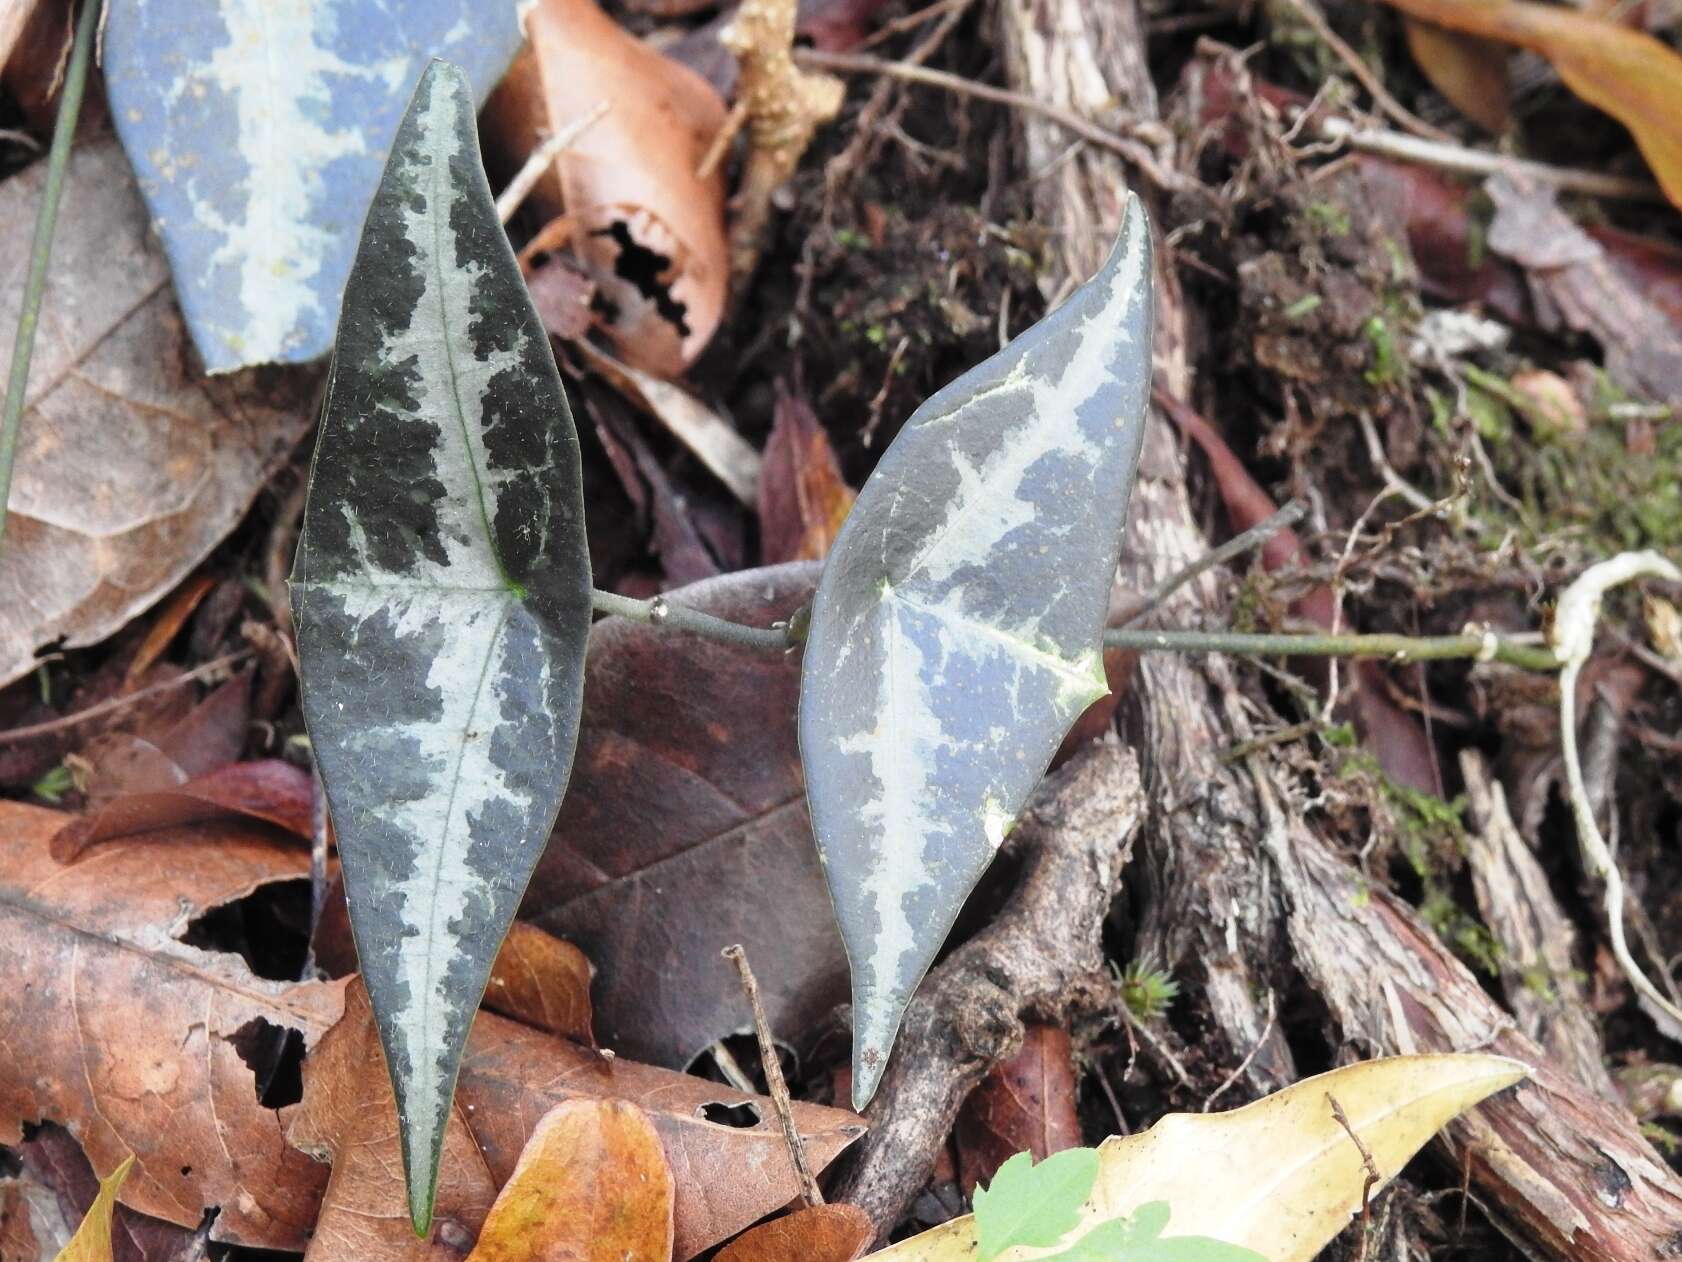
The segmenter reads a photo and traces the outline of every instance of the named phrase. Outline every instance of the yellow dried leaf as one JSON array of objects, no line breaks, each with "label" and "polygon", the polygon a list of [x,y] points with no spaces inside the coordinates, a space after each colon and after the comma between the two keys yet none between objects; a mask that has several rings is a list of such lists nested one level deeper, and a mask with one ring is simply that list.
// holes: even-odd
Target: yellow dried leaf
[{"label": "yellow dried leaf", "polygon": [[100,1182],[100,1189],[77,1230],[56,1257],[55,1262],[113,1262],[112,1225],[117,1196],[135,1160],[132,1153]]}]

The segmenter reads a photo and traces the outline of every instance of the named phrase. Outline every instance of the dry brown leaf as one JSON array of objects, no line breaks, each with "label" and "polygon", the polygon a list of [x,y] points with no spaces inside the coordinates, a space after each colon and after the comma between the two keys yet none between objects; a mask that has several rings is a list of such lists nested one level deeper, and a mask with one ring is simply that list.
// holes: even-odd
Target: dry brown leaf
[{"label": "dry brown leaf", "polygon": [[11,54],[39,0],[0,0],[0,72],[5,70]]},{"label": "dry brown leaf", "polygon": [[516,921],[495,959],[483,1003],[488,1007],[525,1024],[586,1045],[593,1043],[590,994],[591,964],[578,947],[526,922]]},{"label": "dry brown leaf", "polygon": [[1667,312],[1649,300],[1647,288],[1614,263],[1606,246],[1579,227],[1557,206],[1552,191],[1499,173],[1485,181],[1484,188],[1497,209],[1486,235],[1488,250],[1523,266],[1542,322],[1588,333],[1602,345],[1608,374],[1622,387],[1661,403],[1682,404],[1682,333]]},{"label": "dry brown leaf", "polygon": [[241,1048],[271,1032],[295,1028],[308,1046],[340,1015],[340,985],[273,981],[255,976],[238,955],[189,946],[182,940],[195,920],[270,883],[307,877],[308,855],[248,830],[227,827],[197,838],[178,833],[110,843],[69,869],[54,862],[48,846],[64,815],[10,803],[0,806],[0,935],[8,944],[8,965],[0,976],[0,1027],[28,1037],[8,1037],[0,1063],[0,1142],[16,1143],[26,1122],[58,1121],[78,1136],[97,1173],[107,1174],[132,1153],[137,1163],[120,1196],[124,1204],[172,1223],[195,1228],[209,1209],[220,1207],[210,1234],[217,1240],[272,1249],[302,1250],[314,1220],[325,1171],[283,1141],[284,1112],[263,1106]]},{"label": "dry brown leaf", "polygon": [[1682,208],[1682,132],[1676,124],[1682,113],[1682,56],[1649,34],[1567,5],[1546,5],[1520,0],[1468,3],[1464,0],[1387,0],[1411,16],[1456,31],[1529,49],[1548,59],[1569,88],[1582,99],[1612,115],[1629,129],[1670,202]]},{"label": "dry brown leaf", "polygon": [[[64,201],[75,210],[60,217],[16,457],[4,549],[0,549],[0,685],[34,670],[36,648],[51,642],[74,648],[99,641],[174,587],[238,521],[272,468],[284,459],[310,422],[308,401],[314,370],[270,371],[207,379],[192,369],[162,250],[154,240],[127,160],[114,140],[78,147],[70,160]],[[0,345],[10,346],[16,329],[31,232],[46,164],[41,162],[0,185]]]},{"label": "dry brown leaf", "polygon": [[1070,1035],[1059,1027],[1037,1024],[1025,1026],[1022,1050],[993,1068],[965,1101],[954,1130],[962,1186],[967,1195],[979,1183],[990,1184],[1000,1165],[1016,1152],[1029,1151],[1037,1162],[1053,1153],[1082,1145],[1083,1138],[1076,1110],[1076,1084]]},{"label": "dry brown leaf", "polygon": [[875,1237],[876,1229],[871,1217],[858,1207],[844,1204],[821,1204],[805,1207],[749,1230],[719,1253],[716,1262],[849,1262],[862,1256]]},{"label": "dry brown leaf", "polygon": [[412,1227],[404,1184],[396,1105],[364,985],[357,978],[346,988],[344,1017],[324,1035],[305,1063],[303,1099],[291,1115],[286,1137],[294,1146],[332,1165],[305,1262],[453,1262],[470,1246],[496,1195],[495,1183],[466,1126],[459,1101],[447,1121],[432,1224],[427,1239],[418,1239]]},{"label": "dry brown leaf", "polygon": [[821,560],[828,552],[856,497],[847,485],[827,435],[809,404],[799,395],[780,391],[774,409],[772,430],[766,444],[758,486],[758,515],[760,520],[762,561],[767,565],[804,560]]},{"label": "dry brown leaf", "polygon": [[1496,134],[1505,131],[1510,115],[1509,51],[1499,44],[1404,17],[1403,24],[1411,54],[1425,75],[1450,103],[1486,130]]},{"label": "dry brown leaf", "polygon": [[657,1133],[644,1111],[626,1100],[567,1100],[540,1119],[489,1214],[468,1262],[667,1262],[672,1253],[674,1182]]},{"label": "dry brown leaf", "polygon": [[697,178],[701,160],[726,119],[725,105],[706,80],[623,30],[591,0],[539,0],[524,18],[529,44],[487,106],[485,123],[497,146],[522,159],[537,146],[539,132],[554,132],[606,101],[609,111],[558,157],[552,175],[539,182],[529,200],[546,219],[565,213],[573,225],[572,246],[609,307],[603,329],[624,361],[658,376],[674,377],[697,358],[720,323],[727,281],[723,172]]},{"label": "dry brown leaf", "polygon": [[131,689],[137,687],[141,678],[162,655],[202,601],[216,587],[216,580],[208,574],[198,574],[182,584],[160,608],[124,674],[124,688]]}]

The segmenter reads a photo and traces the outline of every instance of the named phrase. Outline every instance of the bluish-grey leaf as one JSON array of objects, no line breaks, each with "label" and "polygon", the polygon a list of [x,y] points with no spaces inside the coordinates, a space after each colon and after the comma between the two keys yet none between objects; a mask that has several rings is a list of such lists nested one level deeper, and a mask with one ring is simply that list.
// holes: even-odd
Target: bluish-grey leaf
[{"label": "bluish-grey leaf", "polygon": [[1141,443],[1151,364],[1151,253],[1148,224],[1138,199],[1130,199],[1118,243],[1105,267],[1054,313],[919,407],[866,484],[830,555],[813,607],[802,679],[800,737],[813,825],[853,974],[854,1102],[861,1108],[874,1094],[909,996],[934,959],[965,897],[985,869],[1075,717],[1105,691],[1100,638]]},{"label": "bluish-grey leaf", "polygon": [[352,261],[358,225],[376,187],[410,89],[430,56],[441,55],[463,66],[481,99],[495,85],[522,41],[513,0],[111,0],[103,42],[103,64],[113,117],[166,250],[189,331],[211,373],[272,361],[299,362],[316,359],[331,349],[340,298]]},{"label": "bluish-grey leaf", "polygon": [[416,89],[367,219],[348,285],[292,589],[306,719],[332,807],[357,945],[398,1101],[412,1209],[418,1227],[429,1221],[436,1169],[462,1047],[492,962],[543,847],[569,774],[577,736],[591,601],[577,438],[549,346],[493,207],[477,147],[472,95],[459,69],[433,61]]}]

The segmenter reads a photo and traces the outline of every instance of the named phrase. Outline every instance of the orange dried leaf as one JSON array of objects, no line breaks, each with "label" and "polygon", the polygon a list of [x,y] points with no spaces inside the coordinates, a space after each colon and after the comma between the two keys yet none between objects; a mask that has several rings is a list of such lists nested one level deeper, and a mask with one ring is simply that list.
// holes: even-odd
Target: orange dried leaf
[{"label": "orange dried leaf", "polygon": [[870,1216],[858,1207],[844,1204],[821,1204],[807,1207],[749,1230],[718,1254],[717,1262],[849,1262],[862,1256],[874,1239],[875,1228]]},{"label": "orange dried leaf", "polygon": [[1494,3],[1467,3],[1463,0],[1387,0],[1410,16],[1453,30],[1529,49],[1550,60],[1568,87],[1580,98],[1614,116],[1629,129],[1670,202],[1682,208],[1682,131],[1675,122],[1682,113],[1682,56],[1651,35],[1571,7],[1531,3],[1526,0],[1498,0]]},{"label": "orange dried leaf", "polygon": [[1404,18],[1403,23],[1411,56],[1441,94],[1460,111],[1489,132],[1504,132],[1510,117],[1510,82],[1508,72],[1508,50],[1501,45],[1428,23]]},{"label": "orange dried leaf", "polygon": [[486,124],[500,147],[522,158],[537,146],[539,132],[553,133],[606,101],[609,110],[558,156],[552,176],[538,183],[530,200],[547,219],[565,212],[574,227],[572,247],[607,303],[603,330],[627,364],[659,376],[674,377],[695,360],[712,335],[722,315],[728,278],[722,170],[698,178],[701,161],[726,119],[726,105],[705,79],[623,30],[591,0],[539,0],[524,20],[531,50],[518,60],[487,108]]},{"label": "orange dried leaf", "polygon": [[583,952],[576,946],[526,922],[518,920],[503,943],[495,960],[483,1002],[487,1007],[532,1026],[581,1043],[592,1044],[590,986],[593,969]]},{"label": "orange dried leaf", "polygon": [[673,1248],[674,1181],[656,1130],[644,1111],[628,1101],[613,1099],[579,1100],[562,1102],[541,1119],[522,1152],[513,1173],[498,1196],[468,1262],[668,1262]]},{"label": "orange dried leaf", "polygon": [[856,497],[844,478],[828,437],[808,403],[794,394],[779,395],[758,481],[758,511],[764,564],[801,560],[821,560],[828,552]]}]

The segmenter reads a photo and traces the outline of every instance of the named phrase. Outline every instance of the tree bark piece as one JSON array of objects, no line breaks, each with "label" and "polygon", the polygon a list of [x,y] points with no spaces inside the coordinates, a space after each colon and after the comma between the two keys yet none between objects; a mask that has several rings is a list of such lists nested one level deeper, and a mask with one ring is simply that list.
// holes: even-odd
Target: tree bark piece
[{"label": "tree bark piece", "polygon": [[1057,1024],[1114,1008],[1113,988],[1103,962],[1102,928],[1145,807],[1135,756],[1111,740],[1087,747],[1046,780],[1021,819],[1013,845],[1023,848],[1025,871],[1016,892],[994,921],[929,973],[907,1011],[894,1054],[876,1098],[865,1114],[871,1129],[859,1143],[860,1157],[841,1179],[830,1198],[863,1208],[885,1234],[923,1185],[966,1097],[991,1068],[1021,1048],[1025,1018]]}]

